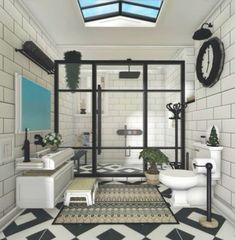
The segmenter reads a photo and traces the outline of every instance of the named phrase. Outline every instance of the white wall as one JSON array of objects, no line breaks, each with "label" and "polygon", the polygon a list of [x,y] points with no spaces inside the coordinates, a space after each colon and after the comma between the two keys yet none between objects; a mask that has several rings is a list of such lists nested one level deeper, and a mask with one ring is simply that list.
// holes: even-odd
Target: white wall
[{"label": "white wall", "polygon": [[[201,85],[197,79],[195,80],[196,92],[196,102],[188,106],[186,117],[186,141],[187,149],[190,153],[191,157],[193,156],[193,141],[199,141],[201,135],[205,135],[208,128],[214,124],[218,126],[220,133],[220,142],[224,147],[222,154],[222,178],[215,190],[216,197],[228,205],[231,209],[235,210],[235,146],[235,73],[235,1],[229,1],[225,0],[214,13],[206,22],[212,22],[214,26],[214,36],[218,36],[223,41],[225,49],[225,63],[222,75],[219,81],[211,88],[206,88]],[[200,47],[203,42],[195,41],[196,56]]]},{"label": "white wall", "polygon": [[[15,170],[15,157],[22,157],[22,152],[21,148],[24,140],[24,134],[15,134],[15,94],[14,75],[16,72],[23,75],[44,87],[48,88],[51,92],[52,100],[51,98],[52,129],[53,127],[53,104],[54,106],[53,91],[54,79],[53,75],[49,75],[44,71],[25,57],[19,53],[15,52],[15,48],[21,48],[23,43],[28,40],[32,40],[52,59],[58,58],[58,52],[54,44],[37,24],[33,20],[16,0],[1,0],[0,3],[0,137],[10,136],[13,140],[14,146],[14,157],[6,161],[6,159],[0,159],[0,219],[15,207],[15,177],[19,174]],[[35,133],[30,134],[31,150],[32,153],[41,148],[33,144],[34,140],[33,138]]]}]

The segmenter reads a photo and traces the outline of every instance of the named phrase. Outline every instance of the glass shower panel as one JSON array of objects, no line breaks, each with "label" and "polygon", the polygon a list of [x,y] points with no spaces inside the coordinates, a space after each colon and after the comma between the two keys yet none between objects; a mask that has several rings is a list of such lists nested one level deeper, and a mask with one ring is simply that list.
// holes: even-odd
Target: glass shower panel
[{"label": "glass shower panel", "polygon": [[[129,77],[125,75],[126,72],[128,76],[128,65],[121,65],[117,66],[97,66],[97,89],[99,84],[100,85],[102,89],[139,89],[143,89],[143,67],[141,66],[130,66],[130,72],[136,72],[136,78],[127,78]],[[124,76],[120,76],[120,74],[125,71]]]},{"label": "glass shower panel", "polygon": [[142,160],[138,158],[139,154],[142,149],[132,149],[128,150],[128,156],[126,153],[125,149],[103,149],[101,155],[97,155],[97,173],[102,174],[129,174],[127,175],[136,174],[143,174],[143,162]]},{"label": "glass shower panel", "polygon": [[63,146],[78,147],[88,148],[92,146],[91,142],[92,136],[92,93],[88,92],[78,92],[74,93],[68,92],[59,92],[59,131],[62,135],[63,139]]},{"label": "glass shower panel", "polygon": [[180,65],[148,65],[148,88],[151,89],[176,89],[180,90],[181,88],[181,70]]},{"label": "glass shower panel", "polygon": [[[148,146],[151,147],[161,147],[159,146],[174,147],[175,145],[175,120],[169,119],[173,116],[171,112],[166,108],[166,104],[170,103],[176,103],[180,102],[180,93],[176,92],[149,92],[148,95]],[[180,128],[181,120],[178,120],[178,143],[180,147]]]},{"label": "glass shower panel", "polygon": [[[91,90],[92,88],[92,66],[87,64],[79,64],[70,63],[66,64],[63,64],[59,65],[59,89],[66,89],[77,90],[82,89]],[[78,84],[76,85],[75,81],[74,80],[77,75],[78,77]],[[77,87],[78,88],[73,88],[73,86],[77,86]]]},{"label": "glass shower panel", "polygon": [[102,123],[101,127],[98,126],[98,136],[100,133],[102,137],[101,142],[101,146],[99,144],[99,138],[98,141],[98,147],[141,147],[143,146],[143,93],[135,92],[104,92],[101,94],[102,102],[101,119]]}]

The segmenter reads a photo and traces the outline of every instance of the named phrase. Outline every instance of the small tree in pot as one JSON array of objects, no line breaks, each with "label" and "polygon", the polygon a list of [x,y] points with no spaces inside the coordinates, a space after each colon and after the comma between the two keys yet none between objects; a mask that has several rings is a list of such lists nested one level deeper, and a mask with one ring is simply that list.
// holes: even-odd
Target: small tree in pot
[{"label": "small tree in pot", "polygon": [[152,184],[156,184],[159,183],[159,172],[157,168],[157,164],[163,165],[161,164],[166,163],[170,162],[169,161],[168,158],[161,150],[154,148],[147,148],[143,150],[142,150],[139,155],[139,159],[143,158],[144,163],[150,165],[145,173],[146,178],[148,183]]}]

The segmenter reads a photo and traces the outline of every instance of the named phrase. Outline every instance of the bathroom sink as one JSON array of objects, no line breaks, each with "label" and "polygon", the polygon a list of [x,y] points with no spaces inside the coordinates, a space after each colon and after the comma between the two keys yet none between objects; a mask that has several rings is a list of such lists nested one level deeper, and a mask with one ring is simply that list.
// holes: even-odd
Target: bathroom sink
[{"label": "bathroom sink", "polygon": [[44,164],[41,158],[30,158],[30,162],[22,162],[24,161],[24,157],[20,157],[22,158],[17,158],[16,161],[16,170],[27,170],[31,169],[32,170],[43,169],[44,165]]}]

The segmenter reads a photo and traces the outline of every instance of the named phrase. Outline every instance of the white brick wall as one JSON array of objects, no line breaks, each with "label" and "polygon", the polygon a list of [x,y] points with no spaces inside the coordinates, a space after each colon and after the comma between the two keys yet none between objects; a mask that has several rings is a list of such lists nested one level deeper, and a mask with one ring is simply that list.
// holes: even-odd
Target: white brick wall
[{"label": "white brick wall", "polygon": [[[223,72],[219,81],[211,88],[205,88],[195,79],[196,91],[196,102],[188,106],[186,117],[186,142],[187,152],[188,150],[192,159],[193,156],[193,141],[200,141],[200,135],[205,135],[209,126],[216,124],[220,130],[220,141],[224,148],[222,155],[222,178],[220,182],[216,187],[215,191],[216,197],[223,201],[235,210],[235,147],[235,109],[234,105],[235,101],[235,39],[235,1],[227,0],[220,6],[218,8],[210,19],[206,21],[214,23],[214,31],[216,31],[216,35],[224,41],[225,51],[225,64]],[[195,41],[196,54],[202,42]],[[196,121],[197,128],[195,129],[191,127]],[[198,111],[194,111],[196,107]]]},{"label": "white brick wall", "polygon": [[[16,72],[24,75],[46,87],[51,90],[53,97],[53,76],[48,76],[44,71],[33,64],[26,58],[19,53],[15,52],[15,48],[20,48],[25,41],[30,40],[34,40],[38,46],[48,54],[52,58],[58,55],[55,44],[38,28],[24,9],[14,0],[0,0],[0,134],[14,134],[15,118],[15,101],[14,97],[15,93],[14,88],[14,75]],[[14,159],[7,161],[1,158],[0,169],[0,217],[2,217],[10,211],[15,205],[15,178],[16,176]],[[22,156],[22,152],[21,148],[24,140],[24,134],[14,135],[15,158]],[[30,134],[31,143],[34,142],[33,138],[35,133]],[[35,144],[31,144],[32,151],[36,150]]]}]

